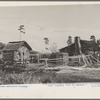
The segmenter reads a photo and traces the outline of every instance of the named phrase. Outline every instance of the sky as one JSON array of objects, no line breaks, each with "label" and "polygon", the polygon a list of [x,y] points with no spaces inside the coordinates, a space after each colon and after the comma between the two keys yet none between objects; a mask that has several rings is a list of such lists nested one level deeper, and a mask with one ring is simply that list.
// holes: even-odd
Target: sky
[{"label": "sky", "polygon": [[100,39],[100,4],[93,4],[91,5],[61,5],[37,6],[26,6],[20,7],[22,6],[12,7],[0,7],[0,42],[7,43],[13,41],[19,41],[20,39],[20,33],[18,30],[18,29],[20,25],[24,25],[25,27],[25,34],[22,34],[21,36],[21,40],[23,40],[27,41],[30,46],[31,46],[33,50],[40,51],[40,52],[45,50],[45,46],[44,39],[46,36],[49,40],[49,48],[55,41],[57,44],[57,49],[67,46],[67,42],[66,44],[69,35],[72,36],[73,42],[75,36],[80,36],[81,39],[86,40],[90,40],[90,36],[93,35],[97,36],[96,37],[96,39]]}]

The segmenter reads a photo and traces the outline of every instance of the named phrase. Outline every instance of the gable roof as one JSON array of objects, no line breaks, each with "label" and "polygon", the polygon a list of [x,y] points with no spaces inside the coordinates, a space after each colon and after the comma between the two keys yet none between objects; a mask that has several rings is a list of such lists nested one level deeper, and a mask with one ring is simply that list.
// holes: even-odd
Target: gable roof
[{"label": "gable roof", "polygon": [[[92,41],[82,40],[80,40],[81,48],[82,52],[85,53],[88,51],[98,51],[99,47],[98,44]],[[73,55],[75,52],[75,43],[74,43],[69,46],[64,47],[64,48],[59,49],[61,53],[62,52],[68,52],[70,54],[68,55]]]},{"label": "gable roof", "polygon": [[75,51],[75,43],[74,43],[69,46],[67,46],[58,50],[60,50],[60,52],[65,52],[69,53],[70,57],[72,55],[74,55]]},{"label": "gable roof", "polygon": [[33,50],[32,49],[26,41],[17,41],[13,42],[9,42],[3,49],[3,51],[10,50],[17,50],[23,45],[25,45],[29,50]]}]

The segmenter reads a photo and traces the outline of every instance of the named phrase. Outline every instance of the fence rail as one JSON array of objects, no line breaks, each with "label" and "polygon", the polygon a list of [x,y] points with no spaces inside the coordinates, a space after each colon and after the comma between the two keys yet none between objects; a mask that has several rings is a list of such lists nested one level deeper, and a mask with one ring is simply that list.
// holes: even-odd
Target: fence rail
[{"label": "fence rail", "polygon": [[57,58],[53,59],[43,58],[38,60],[40,61],[44,61],[45,63],[45,65],[46,67],[51,66],[56,66],[65,65],[66,61],[65,63],[65,58]]},{"label": "fence rail", "polygon": [[[82,64],[83,65],[82,61],[83,63],[82,58],[82,56],[80,55],[77,56],[68,56],[61,58],[57,58],[53,59],[43,58],[39,59],[39,61],[44,61],[45,62],[45,66],[48,66],[53,63],[55,67],[56,66],[61,66],[59,65],[68,66],[66,65],[73,66],[80,66]],[[81,63],[81,64],[80,65],[80,63]]]}]

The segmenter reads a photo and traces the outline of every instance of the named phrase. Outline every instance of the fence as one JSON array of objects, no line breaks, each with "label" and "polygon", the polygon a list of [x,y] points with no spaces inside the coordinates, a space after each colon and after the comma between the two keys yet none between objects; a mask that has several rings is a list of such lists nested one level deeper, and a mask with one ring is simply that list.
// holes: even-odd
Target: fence
[{"label": "fence", "polygon": [[66,53],[65,55],[64,53],[63,58],[57,58],[53,59],[43,58],[39,59],[40,62],[44,62],[44,63],[46,67],[50,67],[63,66],[78,66],[76,67],[84,65],[84,63],[83,59],[81,55],[77,56],[68,56]]},{"label": "fence", "polygon": [[43,61],[46,67],[54,67],[63,65],[67,65],[67,63],[63,61],[65,60],[62,58],[50,59],[46,58],[48,59],[44,58],[44,59],[40,59],[39,61]]},{"label": "fence", "polygon": [[[68,64],[68,54],[66,53],[64,53],[61,55],[62,54],[58,55],[57,53],[56,58],[40,58],[39,61],[40,63],[44,63],[47,68],[47,66],[50,67],[62,66],[63,65],[64,66]],[[52,54],[51,56],[53,57]]]},{"label": "fence", "polygon": [[[82,55],[74,56],[68,56],[68,53],[59,53],[55,54],[51,54],[45,55],[47,54],[43,55],[36,55],[36,54],[31,56],[33,57],[30,62],[33,63],[34,63],[35,59],[36,61],[36,63],[42,63],[47,67],[48,66],[49,67],[64,66],[78,66],[76,67],[81,66],[83,66],[84,65],[84,60]],[[88,56],[84,55],[85,56],[85,60],[87,60],[85,62],[88,61],[89,59],[88,60],[86,59],[87,57]]]},{"label": "fence", "polygon": [[77,55],[79,56],[69,56],[68,59],[69,61],[68,66],[80,66],[84,65],[84,63],[83,59],[81,55]]}]

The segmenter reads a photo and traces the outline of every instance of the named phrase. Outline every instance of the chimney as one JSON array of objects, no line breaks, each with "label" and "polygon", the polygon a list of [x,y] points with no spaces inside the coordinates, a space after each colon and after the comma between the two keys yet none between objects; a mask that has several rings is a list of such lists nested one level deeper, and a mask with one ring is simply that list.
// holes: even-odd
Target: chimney
[{"label": "chimney", "polygon": [[80,41],[80,37],[76,36],[75,39],[75,55],[80,55],[81,53],[81,46]]}]

